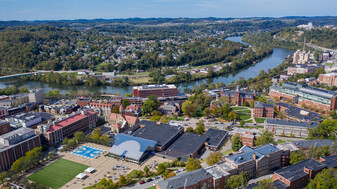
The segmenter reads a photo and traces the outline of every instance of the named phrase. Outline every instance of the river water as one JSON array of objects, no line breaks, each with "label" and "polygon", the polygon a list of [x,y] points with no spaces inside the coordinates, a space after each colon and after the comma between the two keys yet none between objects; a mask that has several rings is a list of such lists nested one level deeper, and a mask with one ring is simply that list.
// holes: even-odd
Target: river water
[{"label": "river water", "polygon": [[[276,67],[283,62],[286,57],[294,53],[294,51],[292,50],[280,48],[274,48],[272,54],[266,57],[258,63],[244,68],[237,71],[233,73],[224,75],[209,79],[205,79],[191,82],[185,82],[176,84],[178,88],[179,92],[183,92],[183,88],[189,88],[193,89],[194,85],[198,85],[211,81],[215,83],[218,82],[223,82],[227,84],[237,80],[241,77],[246,79],[256,77],[261,69],[266,71],[269,69]],[[45,93],[53,89],[57,89],[63,93],[69,93],[70,90],[76,91],[83,90],[87,90],[91,92],[99,91],[109,93],[119,93],[123,95],[127,93],[132,93],[132,86],[121,87],[105,86],[93,86],[93,87],[82,85],[78,85],[70,86],[52,83],[46,83],[38,81],[22,81],[19,79],[10,79],[6,80],[0,80],[0,89],[9,86],[15,86],[19,87],[26,86],[30,89],[35,87],[44,88]],[[230,37],[226,39],[228,40],[242,43],[241,37]]]}]

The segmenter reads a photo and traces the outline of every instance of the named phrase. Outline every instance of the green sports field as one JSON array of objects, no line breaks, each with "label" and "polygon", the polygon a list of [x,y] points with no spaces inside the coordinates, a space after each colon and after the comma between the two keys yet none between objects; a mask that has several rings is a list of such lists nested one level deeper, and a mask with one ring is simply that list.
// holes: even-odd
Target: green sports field
[{"label": "green sports field", "polygon": [[88,166],[74,162],[68,160],[62,159],[58,160],[39,171],[35,173],[28,177],[28,179],[34,182],[56,189],[61,187],[77,176],[77,175],[85,170]]}]

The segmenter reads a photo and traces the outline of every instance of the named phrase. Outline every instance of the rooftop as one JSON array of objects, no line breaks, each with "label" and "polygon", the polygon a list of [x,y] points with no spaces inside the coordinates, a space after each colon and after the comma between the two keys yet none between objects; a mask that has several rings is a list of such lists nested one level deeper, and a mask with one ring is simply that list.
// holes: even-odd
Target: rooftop
[{"label": "rooftop", "polygon": [[298,148],[308,148],[312,146],[314,147],[331,146],[336,143],[332,140],[330,139],[323,140],[325,139],[318,139],[314,140],[305,140],[291,141],[292,144]]},{"label": "rooftop", "polygon": [[317,126],[318,126],[318,122],[305,122],[297,121],[282,119],[266,119],[266,123],[272,125],[293,126],[302,127],[306,127],[313,128]]},{"label": "rooftop", "polygon": [[34,136],[36,136],[33,129],[23,127],[5,134],[0,136],[0,152],[4,150],[10,146],[18,143],[30,138]]},{"label": "rooftop", "polygon": [[167,88],[167,89],[169,88],[174,89],[177,87],[174,85],[170,85],[162,84],[158,85],[160,84],[156,84],[152,85],[146,85],[138,86],[134,86],[133,89],[143,90],[147,90],[160,89]]},{"label": "rooftop", "polygon": [[255,101],[254,103],[254,107],[257,108],[266,108],[264,107],[274,108],[274,105],[272,104],[264,103],[260,101]]},{"label": "rooftop", "polygon": [[95,114],[95,112],[91,111],[87,111],[85,115],[84,115],[81,113],[77,114],[60,121],[55,123],[56,124],[51,125],[48,131],[46,132],[52,132],[66,126],[76,122],[87,117],[88,115]]},{"label": "rooftop", "polygon": [[326,160],[321,163],[323,163],[329,168],[337,168],[337,155],[335,155],[331,156],[321,157],[321,159]]},{"label": "rooftop", "polygon": [[194,154],[196,151],[200,149],[200,145],[201,147],[206,139],[206,137],[204,136],[200,136],[196,134],[186,132],[181,136],[171,145],[164,151],[160,152],[160,154],[164,154],[172,157],[176,157],[189,156],[190,154]]},{"label": "rooftop", "polygon": [[294,106],[284,103],[280,102],[275,104],[277,106],[281,106],[287,108],[285,112],[286,112],[287,116],[293,117],[298,119],[301,120],[306,120],[313,121],[315,118],[318,122],[318,120],[321,120],[321,115],[318,113],[307,110]]},{"label": "rooftop", "polygon": [[312,171],[316,171],[325,167],[326,167],[324,164],[317,161],[313,159],[310,158],[289,166],[278,170],[274,172],[281,176],[290,181],[293,181],[306,175],[308,174],[304,172],[304,168],[308,168],[314,170]]},{"label": "rooftop", "polygon": [[218,147],[224,139],[228,134],[228,132],[223,130],[221,130],[210,128],[204,135],[206,138],[207,136],[206,142],[208,146],[212,146],[216,148],[218,148]]},{"label": "rooftop", "polygon": [[154,147],[157,142],[155,141],[145,139],[132,136],[123,134],[117,134],[115,138],[115,142],[111,149],[109,151],[110,153],[121,156],[125,156],[125,157],[137,160],[141,159],[141,158],[148,148],[149,146]]},{"label": "rooftop", "polygon": [[[126,131],[125,133],[134,136],[151,140],[157,141],[157,146],[163,146],[167,144],[169,142],[181,132],[182,132],[184,128],[182,127],[174,126],[167,124],[159,124],[156,122],[143,120]],[[138,128],[137,129],[133,130],[134,128]],[[140,126],[139,128],[136,127]]]},{"label": "rooftop", "polygon": [[164,189],[168,188],[173,189],[183,188],[188,186],[192,186],[196,184],[200,181],[205,180],[212,177],[212,175],[204,170],[205,169],[199,169],[192,171],[183,173],[174,177],[169,178],[165,180],[158,182],[157,184],[160,188]]},{"label": "rooftop", "polygon": [[253,160],[253,154],[257,155],[256,156],[256,159],[258,159],[265,155],[276,152],[281,150],[275,146],[271,144],[268,144],[257,148],[254,148],[256,149],[247,146],[243,146],[240,150],[242,153],[237,154],[229,157],[228,158],[236,164],[240,164],[245,162],[248,161]]}]

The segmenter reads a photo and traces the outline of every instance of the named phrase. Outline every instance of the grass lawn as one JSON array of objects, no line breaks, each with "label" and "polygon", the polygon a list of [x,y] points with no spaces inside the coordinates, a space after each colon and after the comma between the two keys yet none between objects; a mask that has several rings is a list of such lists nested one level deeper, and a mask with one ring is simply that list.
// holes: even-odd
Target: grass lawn
[{"label": "grass lawn", "polygon": [[146,188],[149,189],[156,189],[156,186],[151,186],[153,187]]},{"label": "grass lawn", "polygon": [[62,159],[58,160],[39,171],[35,173],[28,177],[28,179],[32,181],[55,189],[61,187],[77,176],[77,175],[85,170],[88,166],[74,162],[68,160]]},{"label": "grass lawn", "polygon": [[249,121],[245,121],[245,123],[253,123],[253,120],[247,120]]},{"label": "grass lawn", "polygon": [[246,120],[251,118],[251,114],[239,114],[239,119],[242,120]]},{"label": "grass lawn", "polygon": [[244,109],[240,110],[233,110],[234,112],[239,113],[245,114],[249,114],[252,112],[249,110]]},{"label": "grass lawn", "polygon": [[243,106],[240,106],[236,107],[231,107],[232,110],[247,110],[248,108]]},{"label": "grass lawn", "polygon": [[140,77],[136,79],[134,79],[130,80],[134,83],[145,83],[150,82],[148,81],[152,78],[150,77]]},{"label": "grass lawn", "polygon": [[263,122],[267,119],[265,118],[255,118],[256,123],[265,123]]}]

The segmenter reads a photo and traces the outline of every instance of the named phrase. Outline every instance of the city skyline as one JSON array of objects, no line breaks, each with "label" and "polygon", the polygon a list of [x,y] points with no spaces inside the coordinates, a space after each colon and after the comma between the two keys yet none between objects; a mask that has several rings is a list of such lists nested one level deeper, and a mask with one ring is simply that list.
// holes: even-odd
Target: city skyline
[{"label": "city skyline", "polygon": [[65,19],[69,20],[78,19],[98,19],[135,18],[133,17],[148,18],[177,18],[181,17],[192,18],[215,17],[221,18],[232,17],[236,18],[253,17],[272,17],[295,16],[335,16],[337,15],[334,9],[337,5],[337,1],[329,0],[316,1],[312,0],[297,0],[296,2],[289,0],[277,0],[273,1],[267,0],[257,0],[253,1],[245,0],[230,1],[216,0],[148,0],[126,0],[122,2],[118,1],[97,0],[97,1],[90,0],[52,1],[32,0],[28,1],[18,0],[0,0],[0,20],[4,21],[13,20],[61,20]]}]

